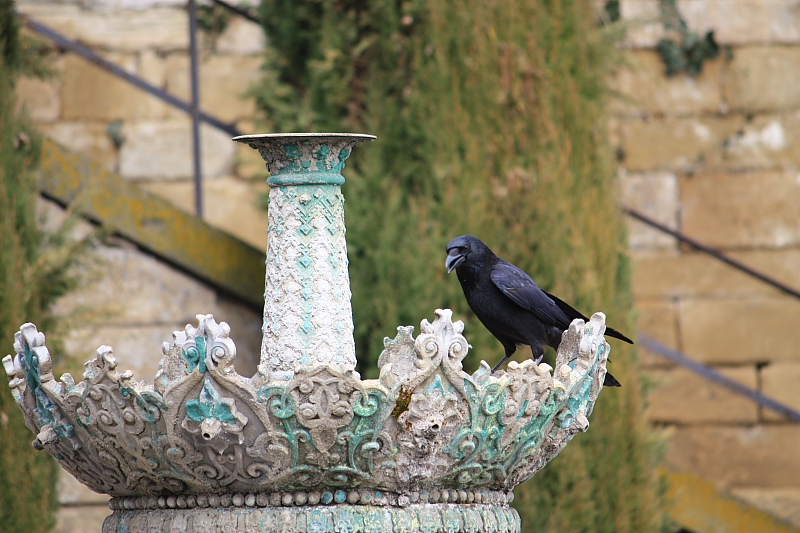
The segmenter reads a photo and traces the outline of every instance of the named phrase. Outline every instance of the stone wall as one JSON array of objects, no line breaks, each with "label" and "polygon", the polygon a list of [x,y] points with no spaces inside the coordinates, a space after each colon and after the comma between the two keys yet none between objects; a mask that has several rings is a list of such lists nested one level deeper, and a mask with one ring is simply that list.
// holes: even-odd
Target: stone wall
[{"label": "stone wall", "polygon": [[[800,5],[795,0],[693,0],[677,2],[690,30],[702,34],[712,29],[722,50],[719,58],[707,63],[697,78],[682,74],[668,79],[655,45],[665,33],[659,19],[658,1],[622,1],[622,15],[629,27],[626,65],[615,79],[621,98],[616,102],[611,128],[621,166],[622,202],[793,287],[800,288],[800,88]],[[795,323],[800,301],[762,283],[633,220],[630,225],[636,303],[641,331],[730,377],[800,410],[800,330]],[[676,469],[695,472],[725,490],[800,523],[800,426],[681,368],[675,368],[656,355],[642,353],[654,388],[649,407],[650,419],[667,428],[671,444],[666,461]]]},{"label": "stone wall", "polygon": [[[22,79],[19,89],[20,100],[45,135],[67,148],[88,155],[125,178],[137,182],[187,211],[194,210],[191,123],[188,115],[70,52],[53,53],[54,78],[48,80]],[[188,20],[184,0],[17,0],[18,11],[68,37],[87,45],[106,59],[175,96],[188,101],[190,94],[188,43]],[[266,249],[266,214],[258,207],[260,193],[266,190],[264,165],[256,151],[230,141],[229,135],[205,124],[201,128],[205,220],[259,248]],[[246,133],[253,133],[256,105],[244,93],[260,75],[264,37],[259,25],[232,15],[220,35],[199,34],[201,109]]]},{"label": "stone wall", "polygon": [[[610,131],[621,164],[620,183],[622,202],[791,285],[800,287],[800,88],[800,6],[796,0],[684,0],[677,3],[690,29],[699,33],[712,29],[723,48],[720,58],[707,63],[699,77],[667,76],[654,46],[664,34],[657,0],[622,0],[620,9],[627,28],[625,63],[614,79],[620,97],[614,101]],[[800,302],[633,221],[630,226],[636,304],[640,330],[739,381],[799,409],[800,329],[793,324]],[[693,471],[727,491],[800,524],[800,427],[642,349],[652,388],[648,416],[665,430],[671,444],[666,460],[675,469]],[[190,212],[193,207],[190,124],[187,116],[70,53],[56,53],[57,76],[47,81],[25,80],[20,84],[21,101],[48,137],[95,160]],[[125,294],[124,298],[105,298],[111,319],[77,331],[69,349],[89,356],[99,342],[113,345],[126,362],[139,353],[153,353],[153,360],[128,362],[142,378],[153,374],[144,368],[158,360],[160,344],[199,312],[218,312],[226,322],[238,313],[212,289],[125,242],[102,251],[110,277],[99,281],[106,295]],[[18,0],[19,10],[79,41],[152,83],[183,98],[188,98],[188,32],[184,0]],[[266,215],[257,208],[257,198],[264,189],[265,167],[254,150],[230,142],[227,135],[203,126],[205,220],[262,249],[266,246]],[[264,38],[258,26],[234,16],[219,37],[202,39],[202,109],[251,133],[255,127],[254,104],[242,94],[259,75]],[[109,514],[107,506],[75,507],[76,503],[98,504],[98,498],[66,479],[63,490],[60,532],[100,530],[84,521]],[[155,286],[172,294],[149,310],[141,295]],[[63,306],[98,305],[84,294],[72,296]]]},{"label": "stone wall", "polygon": [[[191,128],[189,116],[73,54],[56,50],[52,55],[55,76],[48,80],[22,79],[19,86],[20,105],[26,109],[44,135],[67,148],[86,155],[116,173],[165,198],[187,212],[194,210]],[[92,358],[100,344],[113,346],[123,368],[133,370],[136,377],[152,383],[161,355],[161,342],[172,341],[172,332],[196,322],[194,314],[211,313],[230,324],[239,353],[237,360],[242,375],[254,375],[260,348],[261,314],[121,238],[94,251],[89,285],[61,301],[58,311],[71,318],[92,308],[92,317],[73,328],[65,343],[75,375],[81,375],[80,363]],[[189,101],[188,21],[184,0],[18,0],[19,11],[100,53],[103,57],[156,86]],[[267,215],[258,207],[260,194],[265,191],[266,168],[255,150],[230,141],[230,136],[204,124],[201,130],[206,221],[259,248],[266,249]],[[201,109],[249,134],[254,131],[254,101],[242,95],[259,76],[264,39],[260,27],[235,15],[217,38],[201,35]],[[62,471],[57,533],[99,532],[105,517],[110,514],[106,496],[95,494]],[[43,202],[43,216],[54,224],[64,216],[55,204]]]}]

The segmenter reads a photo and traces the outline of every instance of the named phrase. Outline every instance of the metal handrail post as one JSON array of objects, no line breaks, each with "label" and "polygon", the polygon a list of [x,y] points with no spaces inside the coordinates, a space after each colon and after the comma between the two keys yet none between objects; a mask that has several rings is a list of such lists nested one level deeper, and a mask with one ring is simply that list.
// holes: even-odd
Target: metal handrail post
[{"label": "metal handrail post", "polygon": [[202,175],[200,127],[198,50],[197,43],[197,12],[195,0],[188,0],[189,30],[190,66],[191,88],[191,102],[190,100],[192,123],[193,157],[194,171],[195,205],[197,217],[202,218],[203,212]]}]

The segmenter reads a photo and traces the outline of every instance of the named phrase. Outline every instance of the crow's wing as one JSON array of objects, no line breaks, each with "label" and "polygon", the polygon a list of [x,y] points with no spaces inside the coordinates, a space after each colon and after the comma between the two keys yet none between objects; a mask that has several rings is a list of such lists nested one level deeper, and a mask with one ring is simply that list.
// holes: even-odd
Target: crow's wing
[{"label": "crow's wing", "polygon": [[529,275],[509,262],[502,261],[493,266],[491,273],[491,279],[495,286],[499,289],[511,300],[516,304],[532,313],[545,324],[567,328],[570,322],[569,318],[552,297],[540,288]]}]

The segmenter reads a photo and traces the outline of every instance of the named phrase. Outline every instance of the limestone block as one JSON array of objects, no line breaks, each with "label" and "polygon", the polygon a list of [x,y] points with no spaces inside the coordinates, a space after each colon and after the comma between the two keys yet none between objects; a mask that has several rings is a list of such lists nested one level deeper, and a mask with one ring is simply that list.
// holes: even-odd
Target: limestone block
[{"label": "limestone block", "polygon": [[[76,119],[101,120],[156,118],[164,116],[166,105],[161,100],[133,86],[78,56],[69,55],[64,58],[64,67],[62,75],[62,92],[63,118],[67,120]],[[108,59],[129,71],[136,72],[137,57],[132,55],[107,54]]]},{"label": "limestone block", "polygon": [[172,332],[184,329],[185,323],[175,322],[169,325],[123,326],[112,326],[79,327],[71,330],[65,340],[65,349],[70,358],[81,363],[95,358],[97,349],[103,345],[111,346],[114,350],[114,354],[120,361],[120,371],[132,370],[139,381],[144,380],[151,384],[158,369],[159,362],[163,356],[161,349],[162,343],[172,341]]},{"label": "limestone block", "polygon": [[743,117],[733,115],[721,117],[712,117],[708,116],[687,118],[627,119],[621,120],[625,158],[625,165],[629,171],[675,170],[692,171],[708,166],[717,166],[722,162],[724,141],[742,128],[744,121]]},{"label": "limestone block", "polygon": [[683,115],[695,113],[718,113],[722,106],[721,59],[705,63],[702,73],[696,78],[686,75],[666,77],[664,64],[658,53],[652,50],[634,50],[627,54],[628,64],[620,70],[614,80],[614,85],[621,97],[615,100],[615,112],[628,114],[643,113],[652,113],[668,115]]},{"label": "limestone block", "polygon": [[708,31],[713,30],[718,43],[725,45],[740,45],[752,43],[779,43],[784,44],[800,42],[800,5],[794,0],[682,0],[678,3],[682,15],[691,30],[703,35]]},{"label": "limestone block", "polygon": [[781,166],[796,166],[800,164],[800,116],[795,112],[778,115],[758,115],[748,122],[724,142],[724,166],[736,169],[743,168],[773,168]]},{"label": "limestone block", "polygon": [[[673,228],[678,227],[679,196],[677,175],[671,172],[653,172],[649,173],[623,173],[620,177],[623,205],[637,210]],[[676,240],[672,237],[627,216],[629,245],[633,248],[675,248]]]},{"label": "limestone block", "polygon": [[262,325],[263,317],[260,309],[243,306],[240,302],[219,294],[214,309],[214,314],[231,326],[232,335],[237,347],[236,369],[242,376],[254,376],[257,371],[257,367],[260,362],[260,350],[262,339]]},{"label": "limestone block", "polygon": [[[195,314],[212,312],[216,298],[215,291],[209,286],[147,253],[129,245],[124,247],[101,246],[93,250],[93,258],[87,269],[87,282],[59,300],[53,311],[61,316],[69,316],[82,309],[90,309],[105,316],[99,321],[106,325],[146,324],[183,324],[193,321]],[[154,345],[157,349],[161,343]]]},{"label": "limestone block", "polygon": [[237,142],[237,149],[235,161],[235,165],[236,175],[241,178],[248,179],[252,179],[265,182],[269,175],[269,173],[263,160],[257,152],[246,145]]},{"label": "limestone block", "polygon": [[676,428],[666,458],[666,463],[679,471],[690,471],[724,489],[739,486],[752,486],[768,488],[793,487],[800,478],[800,424],[786,425],[722,426],[699,425]]},{"label": "limestone block", "polygon": [[175,7],[184,7],[186,4],[185,0],[82,0],[82,4],[87,7],[93,9],[122,10],[136,10],[140,11],[158,7],[170,6]]},{"label": "limestone block", "polygon": [[[688,424],[705,423],[756,423],[758,419],[758,406],[750,400],[704,378],[685,368],[674,368],[661,370],[648,370],[645,374],[656,386],[648,397],[647,418],[653,422]],[[752,389],[757,389],[757,372],[755,364],[741,367],[725,368],[716,368],[718,372]]]},{"label": "limestone block", "polygon": [[262,53],[265,47],[266,41],[263,29],[257,24],[241,17],[236,16],[231,18],[229,24],[216,41],[216,51],[221,54],[246,55],[257,55]]},{"label": "limestone block", "polygon": [[787,297],[732,299],[689,299],[681,301],[679,307],[680,328],[685,354],[705,363],[729,363],[736,364],[762,362],[797,361],[797,347],[800,342],[800,332],[796,318],[800,313],[800,301]]},{"label": "limestone block", "polygon": [[115,170],[117,165],[117,151],[108,133],[108,124],[104,122],[70,121],[62,121],[51,124],[40,125],[40,129],[44,135],[58,144],[72,151],[82,154],[111,171]]},{"label": "limestone block", "polygon": [[782,519],[792,525],[796,528],[800,528],[800,489],[795,487],[775,488],[764,488],[744,487],[731,489],[731,494],[735,497],[744,501],[751,505]]},{"label": "limestone block", "polygon": [[[65,340],[66,353],[71,359],[74,367],[95,357],[97,349],[103,345],[111,346],[120,363],[120,371],[132,369],[138,381],[144,380],[148,383],[152,384],[162,357],[162,343],[173,341],[173,331],[183,331],[188,321],[181,322],[177,320],[170,324],[148,325],[107,325],[104,320],[97,320],[98,325],[71,329]],[[235,368],[243,376],[253,376],[260,358],[261,328],[261,313],[223,298],[221,306],[213,306],[198,310],[198,314],[207,311],[215,313],[222,320],[230,324],[232,338],[236,341],[237,353]]]},{"label": "limestone block", "polygon": [[110,500],[109,495],[96,493],[80,482],[74,476],[59,466],[59,475],[57,487],[59,502],[63,505],[95,504],[104,505]]},{"label": "limestone block", "polygon": [[154,49],[146,49],[141,52],[138,57],[139,58],[137,72],[139,76],[155,86],[160,88],[165,86],[165,78],[166,72],[165,61]]},{"label": "limestone block", "polygon": [[[229,233],[255,247],[265,251],[267,242],[267,212],[260,207],[260,197],[269,190],[265,182],[251,182],[232,177],[225,177],[204,182],[204,220],[211,225]],[[142,184],[147,190],[164,198],[186,212],[194,212],[194,182],[181,182],[154,182]]]},{"label": "limestone block", "polygon": [[112,9],[96,10],[86,10],[77,5],[68,3],[52,4],[27,3],[19,6],[20,11],[72,39],[78,40],[85,44],[106,49],[134,52],[149,48],[154,48],[163,51],[188,49],[188,34],[186,13],[184,7],[154,7],[150,9],[121,11]]},{"label": "limestone block", "polygon": [[[721,297],[752,297],[781,295],[780,291],[709,256],[698,252],[672,252],[638,251],[633,253],[633,287],[636,298]],[[800,250],[794,249],[774,250],[747,250],[726,252],[729,256],[770,276],[790,286],[800,287],[800,271],[797,267],[800,262]]]},{"label": "limestone block", "polygon": [[797,82],[796,74],[800,69],[800,46],[783,47],[755,46],[737,49],[728,70],[725,88],[725,96],[730,108],[747,112],[776,110],[800,107],[800,86]]},{"label": "limestone block", "polygon": [[[233,122],[242,119],[252,119],[255,113],[255,99],[243,96],[248,88],[261,78],[261,66],[264,60],[259,56],[223,56],[213,55],[204,58],[199,67],[200,75],[200,90],[201,108],[206,112],[224,121]],[[167,91],[188,101],[190,97],[190,83],[189,62],[187,54],[170,54],[167,58]],[[172,116],[183,113],[176,109],[171,109]]]},{"label": "limestone block", "polygon": [[[702,35],[713,29],[717,43],[728,45],[739,45],[753,43],[800,43],[800,16],[798,12],[798,4],[793,0],[739,0],[734,2],[729,0],[679,0],[678,7],[690,30]],[[628,27],[627,41],[635,47],[654,47],[666,33],[660,20],[658,0],[622,0],[621,5],[621,14]]]},{"label": "limestone block", "polygon": [[23,77],[18,80],[16,93],[18,108],[24,108],[30,117],[38,123],[48,123],[58,120],[61,114],[61,80],[57,77],[45,80]]},{"label": "limestone block", "polygon": [[53,234],[59,232],[66,232],[67,237],[74,240],[78,240],[86,238],[96,232],[96,228],[93,224],[78,216],[71,216],[59,205],[54,202],[39,196],[36,205],[39,227],[44,231]]},{"label": "limestone block", "polygon": [[87,505],[89,506],[62,507],[58,510],[57,517],[57,524],[55,529],[55,533],[92,533],[102,531],[103,520],[113,512],[105,505]]},{"label": "limestone block", "polygon": [[620,5],[620,14],[627,27],[626,41],[634,47],[639,48],[654,47],[665,34],[662,22],[660,20],[660,14],[658,0],[621,0]]},{"label": "limestone block", "polygon": [[798,206],[800,202],[800,184],[794,171],[758,171],[733,173],[714,172],[700,173],[681,179],[681,206],[682,228],[686,233],[711,246],[735,248],[742,247],[778,248],[800,244],[800,223],[798,219]]},{"label": "limestone block", "polygon": [[[677,303],[666,299],[653,299],[649,300],[636,300],[635,307],[637,318],[637,330],[647,335],[659,342],[674,349],[679,348]],[[638,352],[640,360],[644,366],[648,368],[674,366],[670,361],[640,346]]]},{"label": "limestone block", "polygon": [[[187,118],[164,121],[144,121],[126,122],[123,131],[126,140],[120,151],[120,173],[123,177],[137,179],[174,179],[189,178],[193,176],[191,123]],[[212,178],[230,173],[236,151],[229,135],[203,123],[200,131],[202,151],[202,170],[204,178]]]},{"label": "limestone block", "polygon": [[[796,410],[800,411],[800,365],[800,356],[793,361],[787,363],[782,362],[770,364],[760,369],[760,375],[762,386],[762,393]],[[764,408],[763,413],[764,420],[775,421],[786,421],[786,418],[771,410]]]}]

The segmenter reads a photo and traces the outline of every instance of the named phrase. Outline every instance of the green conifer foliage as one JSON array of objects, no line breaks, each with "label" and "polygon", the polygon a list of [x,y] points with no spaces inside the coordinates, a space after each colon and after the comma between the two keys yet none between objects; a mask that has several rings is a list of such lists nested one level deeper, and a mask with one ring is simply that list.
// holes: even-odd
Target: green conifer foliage
[{"label": "green conifer foliage", "polygon": [[[592,0],[262,0],[261,13],[271,47],[268,53],[263,84],[254,93],[272,131],[356,131],[378,135],[378,141],[359,147],[344,184],[357,351],[362,373],[373,378],[384,337],[394,337],[397,325],[417,325],[437,307],[451,307],[466,324],[465,334],[473,347],[466,365],[471,371],[482,358],[492,363],[502,358],[502,348],[469,311],[457,280],[444,272],[445,244],[456,235],[473,234],[485,241],[497,253],[531,273],[541,286],[586,312],[605,311],[612,326],[632,335],[631,298],[623,224],[617,207],[613,167],[606,139],[606,77],[614,46],[596,26]],[[532,480],[515,491],[525,531],[555,532],[642,532],[662,530],[664,521],[654,464],[654,449],[643,422],[634,350],[612,340],[612,370],[624,387],[602,391],[587,434],[577,436],[567,449]]]},{"label": "green conifer foliage", "polygon": [[[52,331],[54,323],[47,311],[52,302],[73,284],[66,272],[76,253],[57,243],[61,236],[46,235],[39,229],[36,201],[38,195],[31,172],[41,148],[35,131],[15,113],[15,81],[21,73],[35,74],[43,71],[42,67],[33,62],[36,51],[21,44],[18,21],[13,11],[14,1],[0,0],[0,357],[13,352],[14,334],[24,322],[34,322],[42,331]],[[21,411],[14,400],[4,376],[0,389],[0,531],[11,533],[36,533],[50,530],[55,525],[57,464],[46,452],[36,451],[30,444],[36,436],[25,426]]]}]

